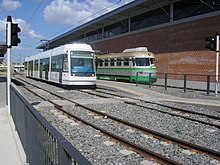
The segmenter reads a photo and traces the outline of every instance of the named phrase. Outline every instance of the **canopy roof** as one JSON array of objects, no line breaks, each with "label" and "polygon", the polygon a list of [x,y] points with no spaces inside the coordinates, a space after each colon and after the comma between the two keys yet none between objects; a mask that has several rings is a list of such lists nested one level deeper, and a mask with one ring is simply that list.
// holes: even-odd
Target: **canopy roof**
[{"label": "canopy roof", "polygon": [[109,25],[123,20],[136,15],[146,12],[147,10],[151,10],[155,8],[161,7],[166,4],[168,4],[171,2],[168,0],[136,0],[119,8],[90,21],[71,30],[51,40],[47,41],[47,42],[36,47],[38,49],[45,49],[46,44],[49,48],[53,48],[62,45],[68,41],[72,41],[72,39],[84,34],[90,32],[94,31],[98,29]]}]

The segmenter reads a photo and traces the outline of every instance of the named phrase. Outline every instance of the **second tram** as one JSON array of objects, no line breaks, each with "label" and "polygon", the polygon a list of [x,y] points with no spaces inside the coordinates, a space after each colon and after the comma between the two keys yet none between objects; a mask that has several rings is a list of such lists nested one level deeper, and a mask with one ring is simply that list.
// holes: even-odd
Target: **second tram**
[{"label": "second tram", "polygon": [[152,83],[156,82],[157,78],[156,72],[157,72],[155,64],[155,57],[153,53],[148,51],[146,47],[137,47],[139,48],[126,49],[121,53],[108,54],[104,55],[97,55],[97,78],[103,79],[122,80],[126,80],[132,82],[147,83],[151,82]]}]

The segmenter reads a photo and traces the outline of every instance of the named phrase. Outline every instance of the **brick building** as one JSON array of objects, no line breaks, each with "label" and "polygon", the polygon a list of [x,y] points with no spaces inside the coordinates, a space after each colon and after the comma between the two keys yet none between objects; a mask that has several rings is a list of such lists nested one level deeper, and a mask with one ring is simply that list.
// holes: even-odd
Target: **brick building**
[{"label": "brick building", "polygon": [[156,59],[156,63],[159,73],[192,74],[215,75],[215,69],[216,59],[215,52],[205,49],[205,37],[216,34],[216,32],[220,33],[220,1],[216,0],[162,0],[137,0],[84,24],[37,47],[39,49],[45,49],[45,44],[49,45],[49,49],[68,43],[77,41],[86,42],[92,45],[93,49],[106,53],[106,52],[115,53],[121,52],[125,49],[143,46],[147,47],[149,51],[155,53]]}]

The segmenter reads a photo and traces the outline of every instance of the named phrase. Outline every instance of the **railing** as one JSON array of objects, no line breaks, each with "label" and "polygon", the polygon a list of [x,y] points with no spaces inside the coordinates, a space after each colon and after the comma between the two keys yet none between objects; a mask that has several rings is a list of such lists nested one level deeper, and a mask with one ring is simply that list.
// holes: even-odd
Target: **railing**
[{"label": "railing", "polygon": [[82,156],[80,152],[67,141],[56,129],[39,114],[33,106],[29,104],[25,98],[14,88],[16,87],[10,86],[11,98],[11,114],[17,131],[26,154],[27,159],[27,163],[34,165],[73,165],[71,164],[78,165],[92,165],[86,158]]},{"label": "railing", "polygon": [[[216,76],[214,75],[209,75],[191,74],[183,74],[165,73],[157,73],[157,81],[153,84],[151,84],[151,83],[150,79],[148,84],[151,89],[151,86],[153,85],[160,86],[164,87],[164,91],[168,89],[168,87],[173,88],[178,88],[183,89],[183,92],[186,93],[188,89],[193,90],[199,90],[206,91],[206,94],[209,95],[211,91],[215,91],[216,89],[215,90],[216,84],[218,88],[218,84],[216,82]],[[137,78],[135,79],[139,80],[138,79],[139,74],[142,74],[142,72],[139,72],[136,74]],[[151,78],[151,76],[149,73],[149,78]],[[136,85],[138,85],[138,82],[136,82]],[[215,92],[219,92],[219,90]]]}]

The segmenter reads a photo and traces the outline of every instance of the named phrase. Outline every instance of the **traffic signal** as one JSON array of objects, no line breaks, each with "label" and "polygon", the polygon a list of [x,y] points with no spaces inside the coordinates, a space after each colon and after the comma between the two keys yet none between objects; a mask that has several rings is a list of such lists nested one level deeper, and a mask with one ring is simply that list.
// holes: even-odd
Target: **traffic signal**
[{"label": "traffic signal", "polygon": [[213,51],[216,51],[216,36],[208,36],[210,37],[206,37],[205,40],[206,42],[210,42],[206,44],[205,47],[205,48],[209,49]]},{"label": "traffic signal", "polygon": [[18,33],[22,31],[21,30],[18,26],[18,24],[11,23],[11,46],[18,46],[18,43],[22,42],[21,41],[19,37],[18,38]]}]

